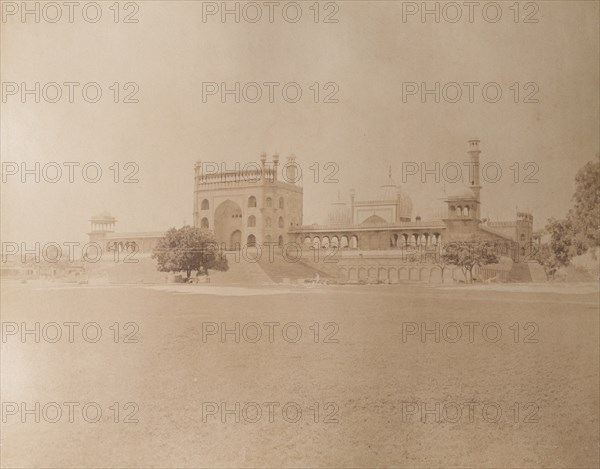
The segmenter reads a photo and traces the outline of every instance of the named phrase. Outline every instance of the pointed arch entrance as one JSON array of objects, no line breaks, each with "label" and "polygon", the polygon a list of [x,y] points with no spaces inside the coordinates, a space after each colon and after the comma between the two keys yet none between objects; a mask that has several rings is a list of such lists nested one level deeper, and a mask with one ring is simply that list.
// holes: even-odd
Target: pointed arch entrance
[{"label": "pointed arch entrance", "polygon": [[234,231],[233,231],[230,238],[230,242],[228,246],[231,249],[239,250],[241,247],[241,238],[242,234],[240,230],[236,230]]},{"label": "pointed arch entrance", "polygon": [[219,245],[225,244],[227,250],[232,250],[236,249],[236,240],[238,247],[241,241],[242,229],[242,211],[240,206],[229,199],[216,207],[214,218],[214,230],[215,236]]}]

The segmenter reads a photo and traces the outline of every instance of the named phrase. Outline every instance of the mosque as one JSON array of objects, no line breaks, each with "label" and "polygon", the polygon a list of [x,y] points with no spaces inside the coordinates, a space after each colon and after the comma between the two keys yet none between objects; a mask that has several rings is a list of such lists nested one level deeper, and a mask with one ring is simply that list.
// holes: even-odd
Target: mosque
[{"label": "mosque", "polygon": [[[303,188],[299,182],[295,157],[290,155],[282,166],[276,154],[269,163],[266,154],[261,154],[260,161],[244,166],[244,170],[220,171],[197,162],[194,168],[193,224],[197,227],[213,231],[218,242],[225,250],[239,250],[242,245],[252,246],[270,243],[281,246],[291,243],[315,249],[327,249],[333,246],[341,254],[341,262],[331,274],[347,278],[360,277],[361,265],[367,277],[374,275],[379,279],[383,276],[387,282],[405,275],[411,280],[409,268],[405,274],[400,270],[407,261],[405,254],[419,252],[418,264],[433,264],[441,246],[454,241],[480,240],[491,242],[501,247],[501,253],[515,263],[526,256],[528,248],[540,241],[540,235],[533,232],[533,217],[530,213],[518,212],[515,220],[493,222],[481,219],[480,140],[474,139],[468,142],[468,154],[473,170],[473,180],[462,190],[445,198],[445,215],[437,219],[423,220],[418,216],[413,218],[411,197],[394,182],[390,168],[387,179],[381,187],[380,196],[371,200],[360,200],[352,188],[348,204],[339,197],[333,203],[325,224],[303,225]],[[108,250],[126,250],[134,246],[142,252],[150,252],[163,233],[115,233],[116,218],[105,212],[91,219],[90,240],[104,244]],[[490,272],[489,274],[509,280],[509,272]],[[419,272],[416,279],[431,278],[433,269],[424,273]]]}]

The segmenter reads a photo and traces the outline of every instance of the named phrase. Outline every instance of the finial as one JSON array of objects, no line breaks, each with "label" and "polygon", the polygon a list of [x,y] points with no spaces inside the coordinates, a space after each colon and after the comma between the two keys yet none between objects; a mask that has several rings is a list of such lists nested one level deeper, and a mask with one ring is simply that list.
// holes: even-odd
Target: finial
[{"label": "finial", "polygon": [[390,180],[392,177],[392,167],[390,164],[389,169],[389,173],[388,173]]}]

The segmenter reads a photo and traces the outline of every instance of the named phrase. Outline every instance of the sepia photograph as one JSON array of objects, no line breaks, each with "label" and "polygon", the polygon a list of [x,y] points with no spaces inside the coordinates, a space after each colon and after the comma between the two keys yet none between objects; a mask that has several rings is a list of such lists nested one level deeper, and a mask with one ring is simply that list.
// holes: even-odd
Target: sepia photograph
[{"label": "sepia photograph", "polygon": [[600,0],[401,1],[389,0],[204,1],[200,0],[0,0],[0,468],[40,469],[600,469]]}]

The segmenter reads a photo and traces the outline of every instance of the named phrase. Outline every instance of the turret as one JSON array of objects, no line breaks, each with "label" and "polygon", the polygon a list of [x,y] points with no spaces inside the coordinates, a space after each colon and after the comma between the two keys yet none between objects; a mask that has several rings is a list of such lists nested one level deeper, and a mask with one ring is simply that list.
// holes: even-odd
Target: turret
[{"label": "turret", "polygon": [[279,156],[277,153],[273,155],[273,162],[274,168],[273,181],[277,181],[278,177]]},{"label": "turret", "polygon": [[355,211],[354,209],[356,192],[354,188],[351,188],[350,191],[351,208],[352,216],[352,223],[355,224],[356,222],[354,213]]},{"label": "turret", "polygon": [[285,166],[285,177],[287,183],[296,184],[297,173],[296,156],[293,154],[287,157],[287,162]]},{"label": "turret", "polygon": [[468,153],[470,157],[470,169],[469,173],[470,179],[469,183],[478,202],[480,202],[480,192],[481,188],[480,181],[480,156],[481,152],[479,148],[480,141],[476,138],[468,141],[469,147]]},{"label": "turret", "polygon": [[201,175],[201,162],[197,161],[194,165],[194,197],[193,216],[194,226],[198,226],[198,201],[197,190],[198,192],[201,182],[200,183]]},{"label": "turret", "polygon": [[90,220],[91,226],[91,230],[88,234],[89,236],[90,242],[102,242],[108,233],[114,233],[117,219],[109,213],[105,211],[98,215],[93,216]]}]

